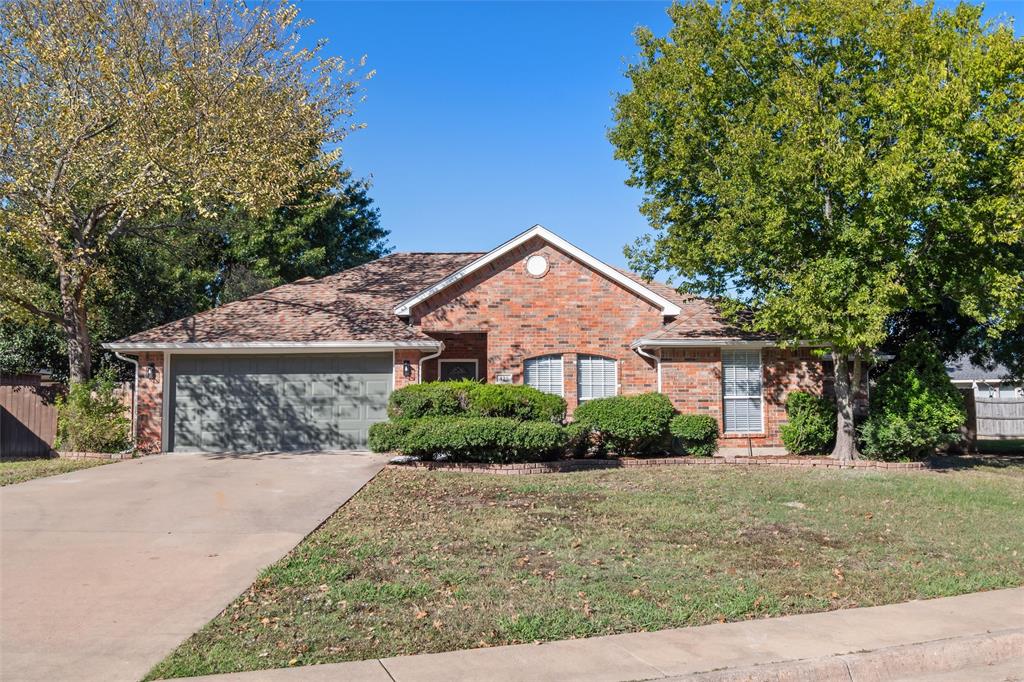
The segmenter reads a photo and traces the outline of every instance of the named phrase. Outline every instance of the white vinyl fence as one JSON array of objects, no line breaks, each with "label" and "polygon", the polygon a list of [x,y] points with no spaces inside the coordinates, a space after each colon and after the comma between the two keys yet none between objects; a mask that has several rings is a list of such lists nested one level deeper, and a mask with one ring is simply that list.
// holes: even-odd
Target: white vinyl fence
[{"label": "white vinyl fence", "polygon": [[976,433],[979,439],[1024,438],[1024,398],[984,398],[976,397],[975,404]]}]

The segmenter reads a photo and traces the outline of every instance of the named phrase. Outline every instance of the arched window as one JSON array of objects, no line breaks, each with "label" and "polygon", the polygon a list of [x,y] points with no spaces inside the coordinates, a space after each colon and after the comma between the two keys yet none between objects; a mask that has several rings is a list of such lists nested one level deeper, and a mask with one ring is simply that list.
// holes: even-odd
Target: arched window
[{"label": "arched window", "polygon": [[563,361],[561,355],[545,355],[525,360],[524,383],[546,393],[564,396]]},{"label": "arched window", "polygon": [[613,396],[617,394],[617,362],[612,359],[594,355],[579,355],[577,365],[578,390],[577,395],[580,402],[593,399]]}]

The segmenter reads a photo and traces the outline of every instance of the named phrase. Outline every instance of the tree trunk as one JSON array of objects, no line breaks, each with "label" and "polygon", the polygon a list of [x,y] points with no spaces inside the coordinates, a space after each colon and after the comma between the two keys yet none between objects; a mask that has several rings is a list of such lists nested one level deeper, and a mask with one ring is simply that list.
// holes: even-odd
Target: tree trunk
[{"label": "tree trunk", "polygon": [[852,375],[849,361],[845,353],[833,352],[836,402],[837,406],[837,420],[836,441],[832,456],[842,462],[848,462],[859,458],[860,454],[857,448],[854,419],[854,405],[860,382],[861,362],[859,355],[855,355]]},{"label": "tree trunk", "polygon": [[91,345],[88,333],[86,308],[83,302],[84,283],[61,268],[60,275],[60,291],[62,311],[61,318],[61,325],[64,331],[67,345],[67,353],[69,364],[69,378],[72,383],[88,381],[91,375]]}]

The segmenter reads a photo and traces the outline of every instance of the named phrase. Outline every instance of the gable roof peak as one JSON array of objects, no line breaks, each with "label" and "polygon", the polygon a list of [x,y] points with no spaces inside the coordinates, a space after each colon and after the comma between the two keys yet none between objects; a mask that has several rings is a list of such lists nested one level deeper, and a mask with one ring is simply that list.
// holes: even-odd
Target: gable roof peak
[{"label": "gable roof peak", "polygon": [[395,314],[402,317],[410,315],[413,307],[430,297],[456,283],[472,273],[531,239],[538,237],[638,296],[660,307],[664,316],[669,317],[678,315],[682,310],[679,305],[651,288],[603,262],[564,239],[540,224],[535,224],[530,228],[474,260],[448,276],[398,304],[394,309]]}]

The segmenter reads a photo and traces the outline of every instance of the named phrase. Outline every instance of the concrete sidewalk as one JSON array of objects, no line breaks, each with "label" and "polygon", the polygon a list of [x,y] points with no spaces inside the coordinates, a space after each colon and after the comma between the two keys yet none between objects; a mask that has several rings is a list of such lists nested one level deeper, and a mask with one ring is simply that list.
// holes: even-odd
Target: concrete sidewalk
[{"label": "concrete sidewalk", "polygon": [[497,647],[346,663],[193,678],[221,682],[278,682],[343,680],[347,682],[554,681],[623,682],[641,680],[673,680],[729,682],[764,680],[839,680],[858,682],[889,680],[1024,680],[1024,587],[902,604],[652,632],[618,635],[531,645]]}]

